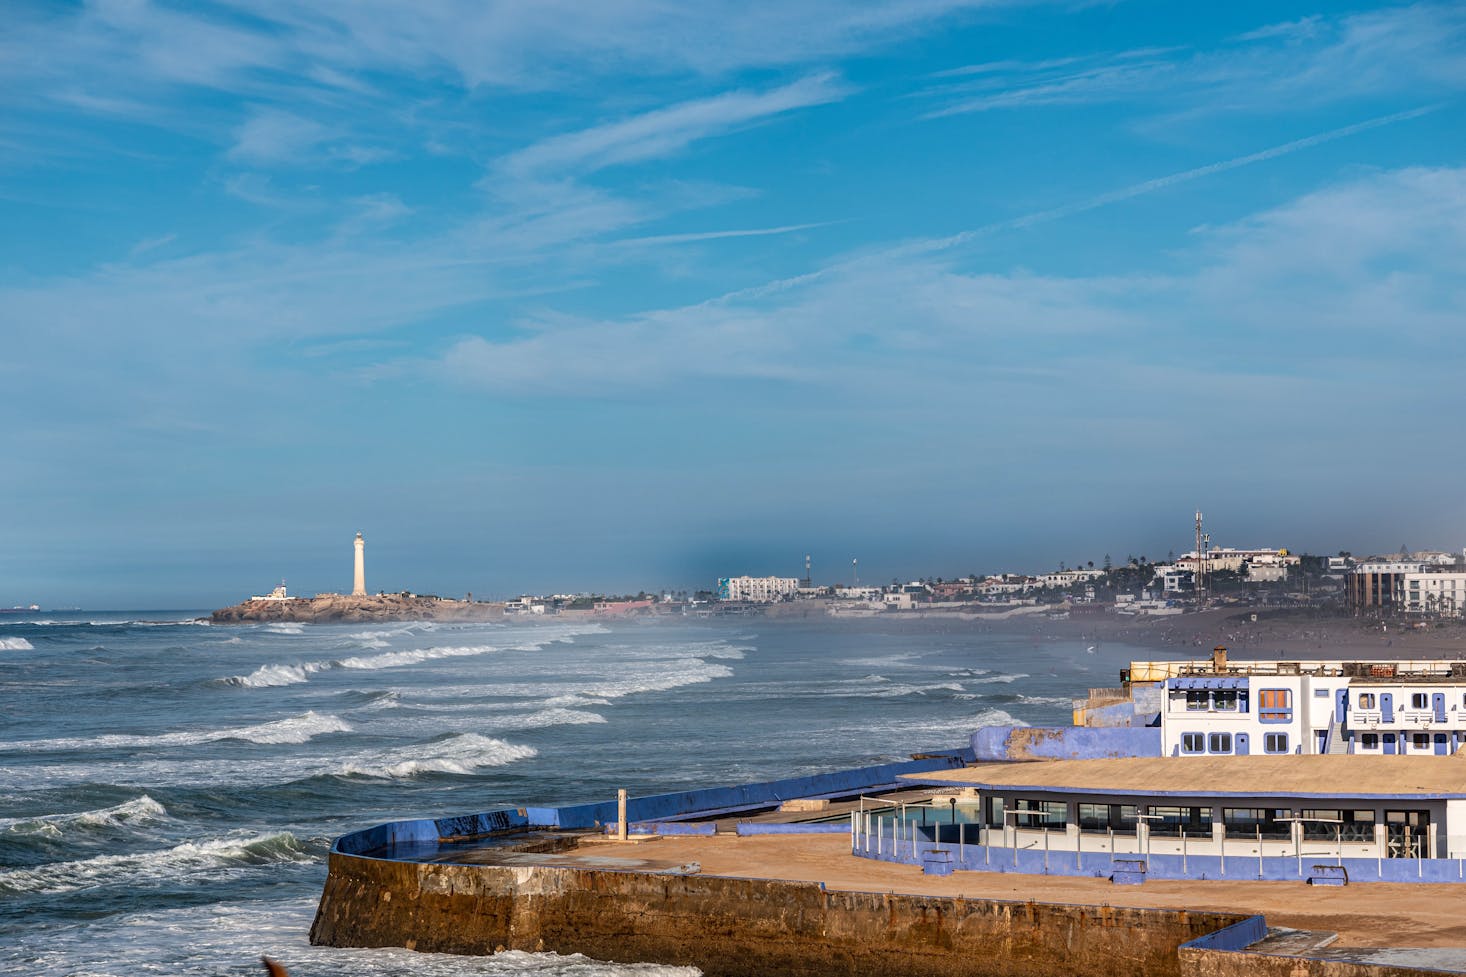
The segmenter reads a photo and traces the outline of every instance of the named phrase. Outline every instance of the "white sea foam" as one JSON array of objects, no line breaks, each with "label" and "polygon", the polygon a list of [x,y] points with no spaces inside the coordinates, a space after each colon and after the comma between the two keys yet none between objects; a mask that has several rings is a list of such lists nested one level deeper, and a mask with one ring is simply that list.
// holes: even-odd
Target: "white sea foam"
[{"label": "white sea foam", "polygon": [[221,680],[226,684],[251,688],[280,687],[308,682],[311,675],[335,669],[375,670],[408,666],[445,658],[478,656],[505,650],[500,645],[476,645],[436,647],[389,652],[377,655],[313,661],[294,664],[266,664],[245,676],[234,676]]},{"label": "white sea foam", "polygon": [[1032,696],[1019,693],[1016,700],[1025,704],[1053,706],[1073,707],[1073,696]]},{"label": "white sea foam", "polygon": [[558,708],[549,708],[525,715],[514,715],[503,717],[502,726],[515,729],[527,729],[566,725],[603,724],[607,722],[606,718],[598,713],[582,710]]},{"label": "white sea foam", "polygon": [[331,662],[309,662],[295,665],[279,664],[270,664],[262,666],[248,676],[234,676],[224,680],[228,684],[251,688],[261,688],[280,687],[307,682],[309,674],[331,667]]},{"label": "white sea foam", "polygon": [[266,744],[304,743],[316,736],[332,732],[350,732],[351,726],[336,716],[318,714],[312,711],[298,716],[251,726],[208,730],[194,730],[157,734],[109,734],[93,737],[76,737],[0,742],[0,751],[27,752],[46,752],[97,749],[146,748],[196,745],[234,739]]},{"label": "white sea foam", "polygon": [[0,637],[0,650],[19,651],[33,650],[33,646],[26,638],[10,637]]},{"label": "white sea foam", "polygon": [[433,742],[388,750],[370,757],[358,757],[348,761],[339,769],[338,773],[385,779],[404,779],[431,772],[470,775],[481,769],[501,766],[538,755],[533,748],[471,733],[464,733]]},{"label": "white sea foam", "polygon": [[304,634],[304,625],[285,623],[268,623],[263,626],[263,630],[273,633],[291,635],[299,635]]},{"label": "white sea foam", "polygon": [[308,935],[320,897],[315,893],[302,898],[253,898],[161,909],[141,899],[134,911],[110,914],[81,925],[20,927],[0,950],[0,972],[37,977],[107,977],[151,973],[187,977],[203,977],[244,971],[241,961],[253,961],[263,954],[282,961],[292,972],[317,977],[527,977],[701,977],[697,968],[670,965],[609,963],[577,955],[507,951],[484,957],[419,952],[402,948],[341,948],[310,945]]},{"label": "white sea foam", "polygon": [[1007,684],[1030,677],[1027,673],[997,673],[974,678],[969,680],[972,684]]},{"label": "white sea foam", "polygon": [[426,661],[445,658],[478,656],[502,650],[500,646],[492,645],[476,645],[478,646],[440,647],[390,652],[374,656],[346,658],[333,663],[337,667],[349,669],[360,669],[371,670],[398,667],[416,664]]},{"label": "white sea foam", "polygon": [[162,805],[146,794],[121,804],[97,810],[36,816],[29,818],[0,819],[0,834],[39,835],[58,837],[70,826],[109,827],[166,820],[169,814]]},{"label": "white sea foam", "polygon": [[310,856],[291,833],[270,834],[182,843],[168,849],[131,854],[102,855],[83,860],[54,863],[23,869],[0,870],[0,892],[27,893],[64,893],[118,884],[129,886],[235,867],[310,860]]},{"label": "white sea foam", "polygon": [[967,721],[971,729],[975,729],[986,726],[1028,726],[1029,724],[1014,717],[1005,710],[997,708],[991,708],[982,711]]}]

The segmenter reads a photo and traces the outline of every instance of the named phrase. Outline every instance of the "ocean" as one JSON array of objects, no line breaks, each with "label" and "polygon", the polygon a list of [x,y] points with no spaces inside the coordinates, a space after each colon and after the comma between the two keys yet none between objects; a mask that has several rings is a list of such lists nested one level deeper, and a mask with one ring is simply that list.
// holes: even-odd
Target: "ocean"
[{"label": "ocean", "polygon": [[696,974],[688,968],[600,963],[583,957],[512,952],[489,958],[310,947],[307,938],[333,837],[386,820],[479,812],[497,807],[612,799],[620,786],[636,794],[777,778],[901,759],[915,751],[963,746],[978,725],[1068,723],[1071,697],[1091,686],[1112,686],[1137,648],[1079,640],[984,633],[969,625],[871,621],[673,620],[619,623],[536,621],[503,624],[207,625],[193,612],[132,612],[0,618],[0,973],[43,977],[258,974],[261,953],[280,959],[298,977],[479,974],[572,977]]}]

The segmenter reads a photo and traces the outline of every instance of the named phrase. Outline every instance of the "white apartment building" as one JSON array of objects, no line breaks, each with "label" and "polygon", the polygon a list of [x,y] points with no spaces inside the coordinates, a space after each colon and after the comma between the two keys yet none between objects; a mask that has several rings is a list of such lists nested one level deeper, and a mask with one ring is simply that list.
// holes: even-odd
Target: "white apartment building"
[{"label": "white apartment building", "polygon": [[1132,676],[1157,665],[1172,673],[1164,679],[1160,720],[1163,756],[1275,754],[1318,754],[1449,755],[1466,745],[1466,661],[1380,662],[1238,662],[1227,665],[1223,659],[1220,669],[1211,663],[1132,663]]},{"label": "white apartment building", "polygon": [[719,599],[727,601],[748,601],[758,603],[770,603],[792,598],[796,595],[799,589],[799,580],[796,578],[739,576],[719,579]]},{"label": "white apartment building", "polygon": [[1461,617],[1466,610],[1466,572],[1449,572],[1408,573],[1403,575],[1400,609],[1407,614],[1438,615],[1448,617]]}]

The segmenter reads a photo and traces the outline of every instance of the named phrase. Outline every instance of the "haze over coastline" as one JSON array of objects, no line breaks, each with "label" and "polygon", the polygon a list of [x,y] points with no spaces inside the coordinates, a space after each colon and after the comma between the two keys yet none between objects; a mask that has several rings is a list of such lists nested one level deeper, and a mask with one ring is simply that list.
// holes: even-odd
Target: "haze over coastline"
[{"label": "haze over coastline", "polygon": [[220,607],[286,576],[300,594],[347,588],[339,541],[362,529],[373,537],[374,587],[502,598],[523,591],[706,587],[724,573],[794,574],[808,552],[822,581],[843,581],[855,556],[868,580],[971,573],[1183,549],[1189,512],[1206,508],[1219,541],[1362,552],[1465,543],[1454,503],[1404,488],[1407,474],[1450,486],[1466,478],[1466,455],[1449,448],[1460,412],[1466,237],[1466,16],[1458,4],[1085,5],[934,3],[508,5],[172,6],[157,3],[53,5],[20,0],[0,41],[0,415],[0,605]]}]

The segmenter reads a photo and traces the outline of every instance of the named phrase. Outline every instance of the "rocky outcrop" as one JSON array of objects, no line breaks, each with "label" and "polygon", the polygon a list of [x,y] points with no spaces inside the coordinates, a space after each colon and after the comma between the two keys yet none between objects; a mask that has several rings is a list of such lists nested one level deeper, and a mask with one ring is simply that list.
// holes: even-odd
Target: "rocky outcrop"
[{"label": "rocky outcrop", "polygon": [[486,621],[503,619],[504,604],[450,600],[431,597],[395,595],[356,596],[330,594],[309,598],[295,598],[284,600],[250,600],[234,606],[214,611],[210,617],[214,623],[289,622],[302,623],[360,623],[398,621]]}]

